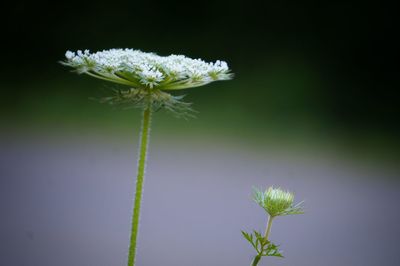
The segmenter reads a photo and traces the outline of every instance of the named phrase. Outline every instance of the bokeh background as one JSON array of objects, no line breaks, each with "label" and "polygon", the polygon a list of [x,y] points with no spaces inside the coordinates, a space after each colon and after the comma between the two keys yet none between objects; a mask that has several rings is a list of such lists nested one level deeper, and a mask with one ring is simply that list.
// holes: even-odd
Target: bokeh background
[{"label": "bokeh background", "polygon": [[154,116],[141,224],[138,265],[249,265],[254,252],[240,235],[240,230],[264,230],[266,217],[262,210],[251,201],[251,186],[281,186],[295,191],[298,199],[305,199],[307,214],[279,219],[273,227],[271,238],[284,249],[285,259],[267,258],[260,265],[332,266],[341,265],[363,266],[376,265],[396,266],[400,264],[399,240],[400,235],[399,116],[399,86],[397,9],[387,1],[303,1],[295,3],[288,1],[104,1],[21,1],[2,7],[2,44],[0,126],[0,266],[108,266],[125,265],[128,246],[136,164],[140,112],[134,109],[124,110],[102,105],[88,98],[105,96],[115,85],[72,73],[57,62],[63,59],[66,50],[89,49],[93,51],[111,48],[133,48],[165,55],[173,53],[211,61],[222,59],[227,61],[235,74],[235,79],[185,91],[186,98],[198,112],[196,119],[185,121],[161,112]]}]

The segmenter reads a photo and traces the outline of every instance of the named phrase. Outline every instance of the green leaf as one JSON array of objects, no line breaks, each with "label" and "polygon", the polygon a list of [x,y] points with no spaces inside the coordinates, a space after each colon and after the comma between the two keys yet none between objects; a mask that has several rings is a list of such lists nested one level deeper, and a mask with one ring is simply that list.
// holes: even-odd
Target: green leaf
[{"label": "green leaf", "polygon": [[272,256],[279,257],[283,258],[283,256],[280,250],[279,251],[279,246],[274,244],[270,242],[269,242],[267,246],[265,247],[264,248],[263,253],[262,251],[262,256]]},{"label": "green leaf", "polygon": [[244,236],[244,238],[250,242],[252,242],[252,236],[246,232],[245,231],[241,231],[243,236]]},{"label": "green leaf", "polygon": [[256,251],[258,255],[263,256],[270,256],[279,257],[283,258],[283,256],[280,250],[279,251],[279,246],[273,243],[267,239],[259,232],[255,230],[254,229],[253,233],[248,233],[244,231],[241,231],[241,232],[243,236],[253,247]]},{"label": "green leaf", "polygon": [[242,234],[247,241],[257,250],[256,243],[254,243],[253,235],[248,233],[244,231],[240,231],[242,232]]}]

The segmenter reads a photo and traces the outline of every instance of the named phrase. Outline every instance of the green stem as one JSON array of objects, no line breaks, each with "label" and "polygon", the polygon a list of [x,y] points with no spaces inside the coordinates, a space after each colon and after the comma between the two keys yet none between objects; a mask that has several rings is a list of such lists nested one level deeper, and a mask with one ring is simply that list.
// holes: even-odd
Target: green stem
[{"label": "green stem", "polygon": [[133,213],[132,220],[130,243],[128,259],[128,266],[134,266],[135,264],[136,253],[140,214],[141,203],[142,199],[144,178],[146,162],[148,146],[149,139],[150,135],[151,113],[151,106],[148,106],[143,112],[142,124],[140,140],[140,148],[137,173],[136,188]]},{"label": "green stem", "polygon": [[252,262],[251,266],[257,266],[259,262],[261,259],[261,255],[257,255],[257,257],[256,255]]},{"label": "green stem", "polygon": [[271,229],[273,218],[274,217],[270,216],[269,215],[267,225],[264,237],[267,241],[268,240],[271,230]]},{"label": "green stem", "polygon": [[[267,225],[264,237],[267,241],[268,240],[271,230],[272,222],[274,217],[270,216],[269,215]],[[259,255],[256,255],[252,262],[251,266],[257,266],[261,259],[261,254],[257,254]]]}]

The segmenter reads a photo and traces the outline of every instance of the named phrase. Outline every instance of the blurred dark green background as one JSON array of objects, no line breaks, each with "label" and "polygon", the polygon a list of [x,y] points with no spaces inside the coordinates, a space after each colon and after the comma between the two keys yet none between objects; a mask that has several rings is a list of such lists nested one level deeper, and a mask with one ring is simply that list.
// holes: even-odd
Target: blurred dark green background
[{"label": "blurred dark green background", "polygon": [[111,48],[133,48],[165,55],[172,53],[210,60],[224,59],[228,62],[236,76],[234,80],[185,91],[201,118],[191,122],[189,130],[184,122],[165,116],[155,123],[166,130],[179,125],[179,132],[203,129],[204,133],[229,135],[240,138],[256,134],[265,139],[301,143],[308,140],[326,140],[330,143],[342,143],[344,148],[357,149],[377,149],[392,153],[399,147],[399,76],[397,60],[399,43],[397,39],[396,7],[384,1],[303,1],[295,3],[288,1],[109,1],[16,1],[3,10],[3,42],[6,46],[2,53],[1,110],[2,126],[6,128],[31,128],[63,130],[78,128],[112,129],[131,128],[140,115],[134,111],[112,110],[87,99],[104,95],[114,86],[85,76],[79,77],[57,63],[64,58],[65,50],[89,49],[93,51]]}]

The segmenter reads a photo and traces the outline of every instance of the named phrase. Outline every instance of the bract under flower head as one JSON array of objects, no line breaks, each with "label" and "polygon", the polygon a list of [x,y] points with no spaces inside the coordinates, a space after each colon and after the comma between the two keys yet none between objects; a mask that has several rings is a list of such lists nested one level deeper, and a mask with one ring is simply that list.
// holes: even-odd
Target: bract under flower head
[{"label": "bract under flower head", "polygon": [[215,63],[206,62],[200,59],[192,59],[182,55],[159,56],[153,53],[148,53],[137,50],[129,49],[111,49],[90,54],[89,50],[73,52],[69,51],[66,52],[66,61],[61,62],[65,65],[75,68],[78,73],[84,73],[97,78],[129,86],[133,88],[144,88],[166,90],[177,90],[201,86],[214,81],[231,79],[232,75],[226,62],[217,60]]},{"label": "bract under flower head", "polygon": [[294,214],[299,214],[304,213],[301,206],[302,202],[298,203],[299,204],[294,205],[294,194],[288,191],[283,190],[279,188],[269,187],[265,192],[261,191],[255,188],[253,198],[269,215],[273,217]]}]

